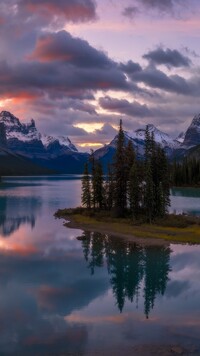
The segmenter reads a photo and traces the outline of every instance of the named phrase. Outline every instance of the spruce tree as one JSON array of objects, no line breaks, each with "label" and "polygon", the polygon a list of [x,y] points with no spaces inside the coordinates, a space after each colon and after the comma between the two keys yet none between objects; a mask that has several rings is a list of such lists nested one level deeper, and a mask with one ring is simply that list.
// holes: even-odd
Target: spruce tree
[{"label": "spruce tree", "polygon": [[127,176],[128,176],[133,165],[135,161],[136,157],[135,158],[135,153],[132,141],[130,140],[129,139],[127,146],[125,148],[125,154],[126,164]]},{"label": "spruce tree", "polygon": [[96,161],[95,163],[94,151],[92,149],[91,151],[90,161],[91,167],[91,187],[92,185],[91,194],[91,204],[94,209],[96,208],[96,193],[95,176],[95,165]]},{"label": "spruce tree", "polygon": [[163,217],[167,212],[170,205],[170,197],[169,199],[170,191],[169,187],[170,181],[170,177],[169,173],[168,162],[164,151],[161,147],[157,147],[157,156],[156,160],[157,166],[157,180],[156,182],[157,192],[156,196],[157,200],[155,203],[157,209],[156,214],[159,217]]},{"label": "spruce tree", "polygon": [[93,182],[95,194],[95,200],[98,208],[101,209],[102,209],[104,197],[103,194],[104,189],[103,184],[103,171],[101,163],[98,161],[95,162],[94,177],[94,182]]},{"label": "spruce tree", "polygon": [[154,217],[153,211],[154,209],[154,188],[152,176],[152,171],[151,162],[147,162],[145,169],[146,169],[145,179],[144,192],[144,202],[145,214],[148,222],[151,223]]},{"label": "spruce tree", "polygon": [[114,188],[115,188],[113,172],[112,168],[109,164],[108,167],[108,171],[106,180],[105,185],[104,192],[105,190],[105,203],[106,209],[110,210],[109,211],[113,208],[114,200]]},{"label": "spruce tree", "polygon": [[128,190],[128,194],[130,209],[133,218],[137,218],[139,213],[140,205],[140,184],[139,180],[137,163],[138,162],[134,162],[130,171],[129,175]]},{"label": "spruce tree", "polygon": [[117,138],[116,147],[116,151],[114,159],[114,180],[115,184],[114,195],[114,202],[116,214],[118,216],[123,216],[125,211],[126,206],[127,184],[126,164],[125,147],[125,139],[124,132],[122,126],[122,120],[120,120],[119,132]]},{"label": "spruce tree", "polygon": [[144,168],[144,193],[143,191],[144,199],[144,209],[146,217],[148,222],[151,223],[153,218],[154,202],[154,184],[153,180],[152,159],[152,150],[154,146],[153,138],[154,137],[150,135],[149,128],[150,127],[146,126],[145,135],[145,158],[144,156],[145,161]]},{"label": "spruce tree", "polygon": [[88,209],[92,208],[91,207],[91,193],[90,178],[88,169],[88,165],[86,162],[84,169],[82,180],[82,197],[81,195],[82,205],[84,206]]}]

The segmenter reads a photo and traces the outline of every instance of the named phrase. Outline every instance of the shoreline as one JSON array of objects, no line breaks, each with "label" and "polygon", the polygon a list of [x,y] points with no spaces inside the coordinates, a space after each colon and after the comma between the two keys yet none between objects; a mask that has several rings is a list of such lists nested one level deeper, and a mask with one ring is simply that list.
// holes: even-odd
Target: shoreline
[{"label": "shoreline", "polygon": [[[108,219],[99,216],[93,217],[74,212],[77,209],[65,209],[63,210],[58,210],[55,214],[55,218],[65,219],[64,226],[69,228],[92,232],[97,232],[110,235],[143,245],[167,245],[171,243],[176,244],[200,244],[200,226],[196,224],[192,224],[185,227],[178,227],[162,226],[158,224],[146,224],[134,225],[125,219],[110,218]],[[183,215],[183,220],[186,219]]]},{"label": "shoreline", "polygon": [[62,218],[66,220],[70,220],[66,222],[63,225],[69,228],[74,229],[79,229],[88,232],[93,232],[100,233],[108,235],[127,240],[134,243],[142,245],[169,245],[169,242],[160,238],[145,238],[134,236],[131,234],[123,233],[111,230],[106,224],[103,226],[98,225],[98,227],[92,224],[91,225],[87,224],[79,224],[72,216],[68,217],[67,216]]}]

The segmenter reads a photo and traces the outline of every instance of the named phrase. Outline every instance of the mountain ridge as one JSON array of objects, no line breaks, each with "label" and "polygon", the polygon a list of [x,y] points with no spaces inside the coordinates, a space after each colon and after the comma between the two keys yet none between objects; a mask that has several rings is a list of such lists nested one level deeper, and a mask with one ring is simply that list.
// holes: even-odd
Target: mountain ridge
[{"label": "mountain ridge", "polygon": [[0,139],[1,139],[0,146],[2,142],[1,136],[3,135],[2,131],[3,125],[6,133],[6,143],[3,144],[12,152],[30,160],[36,165],[58,173],[82,173],[84,165],[88,158],[89,154],[79,152],[75,146],[67,136],[50,136],[42,134],[38,131],[34,120],[33,119],[28,123],[23,123],[16,117],[8,111],[2,111],[0,114],[0,132],[1,130]]},{"label": "mountain ridge", "polygon": [[[88,161],[90,154],[79,152],[76,147],[66,135],[54,136],[43,134],[39,132],[33,119],[28,123],[23,123],[16,117],[8,111],[2,111],[0,114],[0,147],[4,146],[8,150],[32,161],[35,165],[49,169],[58,173],[83,173],[84,163]],[[200,114],[196,114],[186,132],[182,132],[174,139],[168,134],[158,129],[152,124],[147,125],[150,132],[154,134],[155,141],[164,149],[169,159],[177,158],[180,159],[188,155],[192,148],[200,145]],[[145,135],[145,128],[141,128],[134,131],[124,131],[126,145],[130,139],[140,159],[144,156]],[[117,137],[117,134],[108,144],[94,151],[95,158],[102,162],[104,169],[112,160],[115,153]]]}]

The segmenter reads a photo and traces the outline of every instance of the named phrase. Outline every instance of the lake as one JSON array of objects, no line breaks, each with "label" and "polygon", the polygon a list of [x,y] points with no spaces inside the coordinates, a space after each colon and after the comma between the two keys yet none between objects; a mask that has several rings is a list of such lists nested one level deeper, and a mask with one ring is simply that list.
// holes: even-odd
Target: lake
[{"label": "lake", "polygon": [[[145,247],[106,235],[85,232],[64,227],[62,220],[54,219],[56,209],[80,205],[81,185],[80,176],[51,176],[49,177],[4,177],[0,190],[0,355],[121,355],[125,355],[175,354],[185,350],[186,354],[200,355],[200,246],[178,245],[153,246]],[[200,214],[200,189],[172,189],[171,211],[192,213],[196,215]]]}]

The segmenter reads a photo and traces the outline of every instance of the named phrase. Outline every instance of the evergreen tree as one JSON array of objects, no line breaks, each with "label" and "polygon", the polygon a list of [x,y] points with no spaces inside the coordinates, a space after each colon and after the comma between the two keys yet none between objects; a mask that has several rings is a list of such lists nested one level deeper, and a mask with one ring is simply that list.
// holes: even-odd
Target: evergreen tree
[{"label": "evergreen tree", "polygon": [[147,165],[150,160],[151,162],[151,156],[153,144],[152,142],[153,140],[153,135],[152,137],[149,130],[149,126],[147,124],[145,131],[145,143],[144,141],[145,147],[144,157],[145,161],[145,165]]},{"label": "evergreen tree", "polygon": [[96,193],[95,176],[95,163],[94,152],[92,149],[91,151],[90,161],[91,165],[91,183],[92,187],[91,192],[92,190],[91,197],[91,202],[94,209],[96,208]]},{"label": "evergreen tree", "polygon": [[82,197],[81,195],[82,205],[84,206],[88,209],[92,208],[91,207],[91,195],[90,178],[88,169],[88,165],[86,162],[85,166],[82,179]]},{"label": "evergreen tree", "polygon": [[95,163],[94,181],[93,183],[94,185],[94,190],[96,195],[95,198],[96,203],[98,208],[101,209],[102,209],[103,205],[103,199],[104,201],[103,193],[104,189],[103,184],[103,172],[101,163],[98,161],[96,162]]},{"label": "evergreen tree", "polygon": [[151,162],[147,162],[146,167],[145,181],[144,190],[144,205],[146,217],[148,222],[151,223],[154,217],[153,211],[154,209],[154,189],[152,175],[152,171]]},{"label": "evergreen tree", "polygon": [[127,176],[129,176],[130,171],[136,159],[135,154],[135,153],[132,141],[130,140],[129,139],[127,146],[125,148],[125,152],[126,166]]},{"label": "evergreen tree", "polygon": [[153,138],[154,137],[150,135],[148,124],[146,127],[145,134],[145,152],[144,179],[144,209],[146,217],[148,222],[151,223],[153,218],[154,200],[154,184],[153,180],[152,161],[152,150],[154,146]]},{"label": "evergreen tree", "polygon": [[158,171],[157,175],[159,180],[158,186],[158,192],[157,196],[158,201],[156,201],[157,211],[157,216],[163,217],[167,212],[170,205],[170,180],[169,167],[167,159],[164,151],[162,148],[158,147],[157,152],[157,159]]},{"label": "evergreen tree", "polygon": [[105,200],[106,200],[105,204],[106,208],[110,211],[113,207],[114,201],[114,181],[113,172],[111,167],[109,164],[108,168],[108,172],[107,177],[105,184],[105,190],[104,188],[105,194]]},{"label": "evergreen tree", "polygon": [[137,163],[136,160],[133,164],[129,174],[128,191],[129,202],[130,208],[131,213],[134,218],[137,218],[139,212],[140,206],[140,184],[139,180]]},{"label": "evergreen tree", "polygon": [[116,213],[119,216],[123,216],[125,211],[126,205],[127,183],[126,166],[125,145],[125,141],[124,132],[122,126],[122,120],[120,120],[119,132],[117,138],[116,147],[116,151],[114,159],[114,180],[115,184],[114,195],[114,202]]}]

